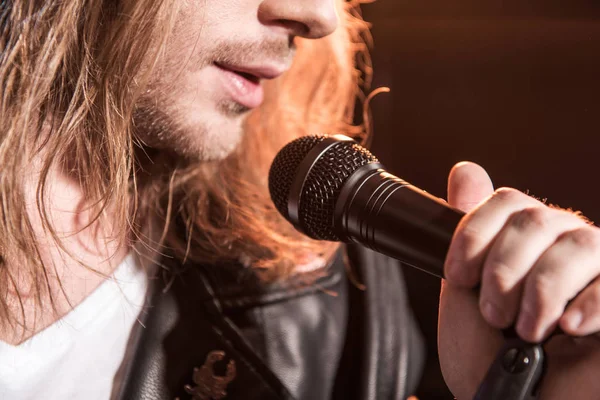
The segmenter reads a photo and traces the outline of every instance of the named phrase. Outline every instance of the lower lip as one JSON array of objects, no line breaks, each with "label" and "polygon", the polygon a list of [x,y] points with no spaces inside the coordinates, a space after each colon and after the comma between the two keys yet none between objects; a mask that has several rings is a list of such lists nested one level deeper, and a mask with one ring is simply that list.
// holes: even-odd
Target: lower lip
[{"label": "lower lip", "polygon": [[231,70],[226,69],[220,66],[216,65],[220,73],[224,85],[234,101],[246,107],[253,109],[261,105],[264,99],[264,92],[260,82],[255,82],[247,79],[241,75]]}]

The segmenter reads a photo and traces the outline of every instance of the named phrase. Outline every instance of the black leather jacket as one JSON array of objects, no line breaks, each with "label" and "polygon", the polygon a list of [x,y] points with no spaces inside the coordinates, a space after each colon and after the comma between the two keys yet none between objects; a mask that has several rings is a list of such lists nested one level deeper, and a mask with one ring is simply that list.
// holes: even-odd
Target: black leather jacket
[{"label": "black leather jacket", "polygon": [[[416,388],[424,360],[423,343],[408,306],[402,273],[398,262],[368,250],[353,246],[343,247],[329,266],[327,275],[312,285],[264,285],[250,273],[238,266],[225,266],[217,268],[189,267],[165,289],[162,279],[152,280],[148,300],[148,306],[132,335],[130,345],[113,391],[113,398],[120,400],[226,399],[263,400],[322,400],[331,399],[362,400],[405,399]],[[351,280],[352,276],[364,285],[364,290]]]}]

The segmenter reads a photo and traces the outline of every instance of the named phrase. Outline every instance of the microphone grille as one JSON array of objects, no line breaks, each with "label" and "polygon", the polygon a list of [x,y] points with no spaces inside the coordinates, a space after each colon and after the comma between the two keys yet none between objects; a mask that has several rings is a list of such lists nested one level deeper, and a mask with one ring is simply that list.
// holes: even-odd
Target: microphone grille
[{"label": "microphone grille", "polygon": [[323,141],[327,136],[320,135],[318,136],[306,136],[296,139],[289,143],[280,150],[276,156],[270,168],[268,181],[270,194],[273,202],[277,209],[285,218],[289,220],[288,209],[288,199],[291,187],[296,176],[296,172],[299,166],[302,161],[314,146]]},{"label": "microphone grille", "polygon": [[300,179],[304,180],[298,210],[299,224],[303,232],[314,239],[336,241],[341,239],[334,233],[334,217],[335,205],[344,184],[351,175],[359,168],[367,164],[378,162],[377,158],[364,148],[354,141],[340,141],[331,146],[316,160],[306,176],[296,177],[298,167],[313,147],[324,140],[328,136],[309,136],[297,139],[291,142],[282,149],[273,162],[269,176],[269,189],[274,203],[279,211],[286,219],[290,220],[288,213],[288,204],[291,186],[295,180]]},{"label": "microphone grille", "polygon": [[299,204],[299,219],[305,233],[315,239],[335,241],[341,240],[334,231],[334,214],[336,202],[340,194],[342,187],[349,177],[360,167],[378,161],[370,152],[355,142],[341,141],[331,147],[318,159],[308,174],[301,195],[301,200]]}]

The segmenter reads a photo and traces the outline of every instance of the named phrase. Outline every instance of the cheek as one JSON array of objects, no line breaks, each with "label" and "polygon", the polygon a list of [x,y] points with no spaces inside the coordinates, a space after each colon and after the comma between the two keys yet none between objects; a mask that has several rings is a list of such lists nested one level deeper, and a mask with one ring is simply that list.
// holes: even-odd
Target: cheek
[{"label": "cheek", "polygon": [[259,24],[257,14],[261,0],[196,0],[185,2],[178,12],[173,33],[179,43],[187,43],[198,49],[198,40],[208,47],[219,39],[230,39],[234,37],[244,38],[253,34]]}]

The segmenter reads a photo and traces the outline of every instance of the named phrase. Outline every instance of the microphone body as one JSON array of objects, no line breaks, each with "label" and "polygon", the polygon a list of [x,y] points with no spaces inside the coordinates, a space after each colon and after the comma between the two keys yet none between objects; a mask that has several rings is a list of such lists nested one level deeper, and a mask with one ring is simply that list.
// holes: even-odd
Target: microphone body
[{"label": "microphone body", "polygon": [[269,187],[273,201],[280,213],[300,231],[315,239],[358,243],[443,279],[444,261],[454,232],[464,213],[451,207],[445,202],[387,172],[374,156],[351,139],[342,135],[328,136],[307,136],[291,142],[280,151],[273,162],[269,175]]},{"label": "microphone body", "polygon": [[343,186],[335,207],[334,220],[335,231],[343,241],[359,243],[376,251],[397,259],[443,279],[443,266],[453,234],[464,213],[449,206],[442,200],[429,194],[424,191],[385,171],[380,163],[371,163],[364,166],[355,171]]}]

